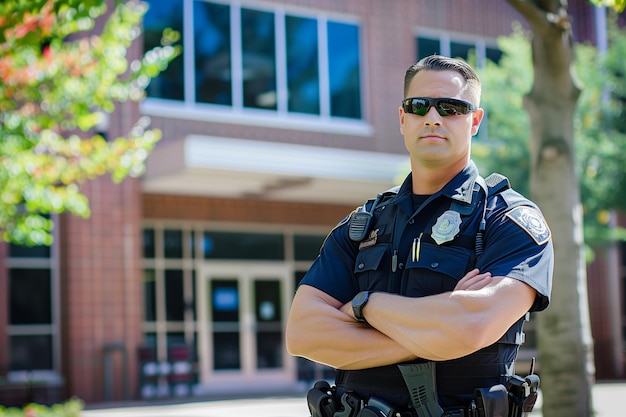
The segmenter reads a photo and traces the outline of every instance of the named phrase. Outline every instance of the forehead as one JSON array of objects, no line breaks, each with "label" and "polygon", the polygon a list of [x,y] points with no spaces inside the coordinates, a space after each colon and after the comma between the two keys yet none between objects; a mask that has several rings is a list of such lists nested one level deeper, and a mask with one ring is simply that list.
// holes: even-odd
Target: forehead
[{"label": "forehead", "polygon": [[415,96],[434,97],[463,97],[466,92],[467,82],[460,73],[450,70],[422,70],[415,75],[411,82],[407,93],[407,97]]}]

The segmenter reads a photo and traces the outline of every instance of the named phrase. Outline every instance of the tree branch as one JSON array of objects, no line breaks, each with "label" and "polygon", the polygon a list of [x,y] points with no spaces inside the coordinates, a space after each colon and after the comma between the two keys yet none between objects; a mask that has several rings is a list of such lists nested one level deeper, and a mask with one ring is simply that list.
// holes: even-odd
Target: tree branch
[{"label": "tree branch", "polygon": [[535,32],[539,31],[543,31],[556,28],[562,31],[570,31],[570,21],[567,13],[566,0],[536,0],[532,1],[526,0],[507,0],[528,22],[533,27]]},{"label": "tree branch", "polygon": [[537,6],[535,2],[530,2],[526,0],[507,0],[509,4],[510,4],[528,21],[531,26],[536,27],[540,25],[545,22],[545,15],[544,11]]}]

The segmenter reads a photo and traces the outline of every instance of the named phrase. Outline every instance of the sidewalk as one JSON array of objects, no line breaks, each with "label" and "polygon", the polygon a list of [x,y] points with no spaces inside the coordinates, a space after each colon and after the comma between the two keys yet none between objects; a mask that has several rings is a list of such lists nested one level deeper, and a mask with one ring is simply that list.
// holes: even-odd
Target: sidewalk
[{"label": "sidewalk", "polygon": [[[298,396],[271,397],[206,401],[161,405],[144,405],[108,408],[90,409],[84,410],[81,417],[228,417],[305,417],[309,416],[304,395]],[[626,382],[621,383],[597,383],[593,389],[596,417],[623,417],[625,413],[621,404],[626,396]],[[535,417],[541,417],[541,395],[534,410],[529,416]]]}]

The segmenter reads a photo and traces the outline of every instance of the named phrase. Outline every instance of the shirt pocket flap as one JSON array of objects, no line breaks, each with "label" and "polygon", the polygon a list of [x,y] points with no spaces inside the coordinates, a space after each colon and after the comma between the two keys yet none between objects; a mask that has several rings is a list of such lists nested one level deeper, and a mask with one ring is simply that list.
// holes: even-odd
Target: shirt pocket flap
[{"label": "shirt pocket flap", "polygon": [[470,259],[470,252],[466,249],[457,247],[441,246],[430,243],[422,243],[419,253],[416,253],[415,257],[409,256],[409,260],[407,263],[407,268],[415,268],[428,269],[452,277],[458,281],[464,276],[467,270]]},{"label": "shirt pocket flap", "polygon": [[380,244],[360,251],[357,256],[354,269],[354,273],[357,274],[378,269],[381,262],[385,255],[388,245]]}]

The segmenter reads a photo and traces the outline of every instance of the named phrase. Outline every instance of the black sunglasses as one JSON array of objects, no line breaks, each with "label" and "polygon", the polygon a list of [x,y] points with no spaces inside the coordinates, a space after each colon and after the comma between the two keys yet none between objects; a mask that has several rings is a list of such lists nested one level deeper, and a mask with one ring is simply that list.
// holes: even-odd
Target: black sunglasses
[{"label": "black sunglasses", "polygon": [[463,115],[475,111],[477,108],[472,103],[462,100],[454,98],[440,98],[418,97],[411,97],[403,100],[402,103],[403,110],[407,113],[423,116],[429,111],[432,106],[436,106],[435,107],[440,116]]}]

